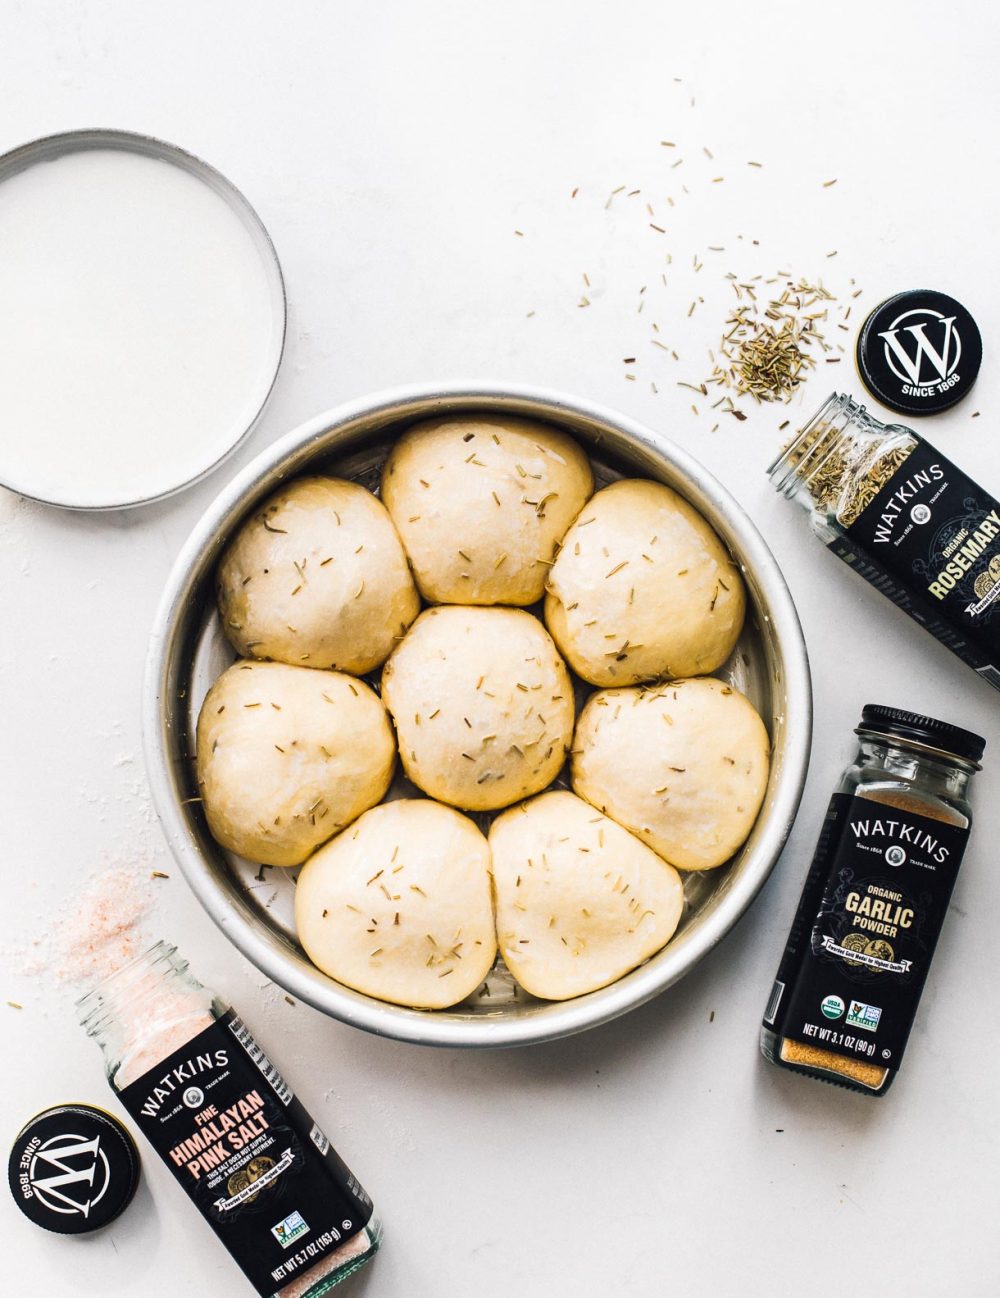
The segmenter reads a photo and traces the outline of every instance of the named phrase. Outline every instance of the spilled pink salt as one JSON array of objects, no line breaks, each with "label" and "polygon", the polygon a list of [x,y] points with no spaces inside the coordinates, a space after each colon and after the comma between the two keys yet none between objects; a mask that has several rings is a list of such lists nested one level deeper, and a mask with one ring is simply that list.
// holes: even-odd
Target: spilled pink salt
[{"label": "spilled pink salt", "polygon": [[33,977],[45,973],[88,990],[123,967],[143,951],[150,940],[143,923],[153,901],[148,877],[127,866],[111,865],[92,875],[83,885],[78,894],[63,902],[44,926],[37,930],[30,940],[8,950],[9,956],[22,973]]}]

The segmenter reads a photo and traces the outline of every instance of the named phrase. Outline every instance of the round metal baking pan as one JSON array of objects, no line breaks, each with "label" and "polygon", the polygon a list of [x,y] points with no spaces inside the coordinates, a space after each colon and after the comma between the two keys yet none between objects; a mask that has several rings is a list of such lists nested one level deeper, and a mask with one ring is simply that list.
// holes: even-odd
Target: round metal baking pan
[{"label": "round metal baking pan", "polygon": [[[113,493],[82,499],[78,485],[69,480],[59,489],[45,488],[22,478],[16,469],[5,471],[0,455],[0,485],[27,497],[72,510],[95,511],[129,508],[166,498],[198,481],[224,462],[256,427],[272,391],[284,351],[287,320],[287,303],[283,277],[276,251],[262,220],[241,191],[223,174],[198,157],[170,143],[140,133],[91,127],[32,140],[0,156],[0,186],[28,169],[69,155],[108,150],[135,154],[172,165],[201,182],[226,204],[244,229],[259,260],[271,313],[270,335],[252,387],[225,438],[220,438],[221,453],[214,446],[204,461],[171,474],[169,445],[160,445],[152,451],[163,470],[155,488],[126,498]],[[32,429],[7,430],[9,436],[32,436]]]},{"label": "round metal baking pan", "polygon": [[[751,520],[720,484],[686,453],[641,424],[600,406],[539,388],[456,384],[397,389],[342,406],[307,422],[262,453],[220,493],[195,528],[174,565],[158,611],[150,645],[144,690],[144,746],[154,802],[173,852],[194,892],[224,933],[255,965],[287,991],[346,1023],[399,1040],[446,1046],[509,1046],[552,1039],[601,1024],[645,1002],[684,976],[736,924],[767,878],[781,851],[799,803],[808,764],[812,709],[808,659],[797,614],[780,570]],[[730,661],[719,673],[748,695],[760,711],[771,736],[773,759],[764,805],[748,841],[725,868],[685,876],[686,912],[674,939],[649,961],[608,987],[566,1002],[543,1002],[523,994],[500,964],[477,995],[450,1010],[430,1012],[391,1005],[346,988],[313,967],[295,940],[292,905],[295,872],[260,868],[227,853],[212,840],[200,809],[193,758],[197,712],[211,682],[235,657],[220,628],[214,600],[214,569],[223,546],[246,517],[282,482],[304,472],[328,472],[376,487],[380,468],[396,435],[416,419],[464,411],[484,411],[537,418],[564,429],[586,447],[601,485],[620,476],[645,476],[671,485],[697,507],[729,546],[745,577],[749,598],[747,625]]]}]

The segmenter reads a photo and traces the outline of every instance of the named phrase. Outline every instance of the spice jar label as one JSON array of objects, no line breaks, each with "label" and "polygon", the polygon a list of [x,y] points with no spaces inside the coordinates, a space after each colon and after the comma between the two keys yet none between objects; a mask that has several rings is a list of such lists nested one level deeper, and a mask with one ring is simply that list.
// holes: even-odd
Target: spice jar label
[{"label": "spice jar label", "polygon": [[968,829],[869,798],[839,792],[833,796],[764,1018],[765,1026],[781,1037],[819,1047],[840,1056],[894,1070],[899,1066],[968,837]]},{"label": "spice jar label", "polygon": [[152,1069],[120,1091],[120,1099],[261,1296],[266,1298],[362,1230],[373,1214],[371,1201],[232,1009]]},{"label": "spice jar label", "polygon": [[994,686],[1000,690],[1000,504],[926,442],[918,442],[860,513],[829,544],[831,549]]}]

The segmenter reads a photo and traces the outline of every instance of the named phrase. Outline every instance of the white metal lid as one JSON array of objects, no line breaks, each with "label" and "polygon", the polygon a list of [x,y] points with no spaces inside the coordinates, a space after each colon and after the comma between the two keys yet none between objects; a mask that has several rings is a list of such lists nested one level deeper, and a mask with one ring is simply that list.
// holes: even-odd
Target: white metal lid
[{"label": "white metal lid", "polygon": [[33,498],[74,509],[122,508],[162,498],[197,480],[225,458],[254,426],[274,385],[284,345],[286,305],[280,265],[266,229],[243,195],[214,168],[178,148],[146,136],[107,130],[86,130],[34,140],[0,159],[0,484]]}]

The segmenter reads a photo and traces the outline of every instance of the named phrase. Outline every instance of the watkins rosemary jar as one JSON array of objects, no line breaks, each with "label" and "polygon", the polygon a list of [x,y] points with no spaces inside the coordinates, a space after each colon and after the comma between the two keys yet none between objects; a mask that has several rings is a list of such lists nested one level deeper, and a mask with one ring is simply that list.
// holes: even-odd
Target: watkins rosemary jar
[{"label": "watkins rosemary jar", "polygon": [[367,1195],[237,1015],[191,975],[174,947],[160,942],[78,1001],[81,1023],[103,1049],[108,1079],[121,1101],[262,1298],[318,1298],[371,1259],[380,1244],[381,1226]]},{"label": "watkins rosemary jar", "polygon": [[901,425],[882,423],[851,397],[834,394],[770,467],[768,476],[778,491],[808,511],[813,530],[829,548],[994,686],[1000,690],[1000,503],[960,471],[916,432]]},{"label": "watkins rosemary jar", "polygon": [[938,720],[888,707],[867,705],[858,728],[859,750],[832,797],[764,1017],[760,1043],[766,1059],[781,1066],[870,1095],[885,1094],[899,1067],[971,828],[968,785],[986,746],[982,737]]}]

